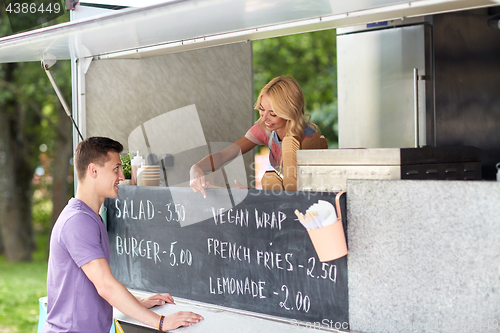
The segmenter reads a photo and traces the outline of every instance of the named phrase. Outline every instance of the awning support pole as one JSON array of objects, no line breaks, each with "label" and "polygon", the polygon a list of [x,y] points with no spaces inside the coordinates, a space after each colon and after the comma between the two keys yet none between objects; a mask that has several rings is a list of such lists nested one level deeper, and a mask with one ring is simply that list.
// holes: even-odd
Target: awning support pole
[{"label": "awning support pole", "polygon": [[56,61],[51,61],[50,60],[51,64],[47,64],[42,60],[41,64],[43,69],[44,69],[55,91],[58,98],[62,105],[64,110],[68,116],[71,120],[81,139],[83,141],[84,139],[78,127],[73,118],[70,110],[64,98],[51,73],[49,69],[55,62]]}]

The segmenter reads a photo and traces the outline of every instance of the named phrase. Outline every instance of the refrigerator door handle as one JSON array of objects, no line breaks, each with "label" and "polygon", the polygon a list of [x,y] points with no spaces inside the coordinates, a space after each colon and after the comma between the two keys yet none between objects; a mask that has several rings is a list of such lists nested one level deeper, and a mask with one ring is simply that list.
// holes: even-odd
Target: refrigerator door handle
[{"label": "refrigerator door handle", "polygon": [[414,125],[415,131],[415,148],[419,148],[419,109],[418,88],[418,82],[419,78],[418,73],[418,69],[414,67],[413,71],[414,81],[414,119],[415,127]]},{"label": "refrigerator door handle", "polygon": [[415,148],[416,148],[420,147],[419,142],[419,104],[418,91],[419,93],[418,85],[418,81],[421,80],[425,80],[428,78],[424,75],[418,75],[418,69],[414,67],[413,71],[414,75],[414,107],[415,139]]}]

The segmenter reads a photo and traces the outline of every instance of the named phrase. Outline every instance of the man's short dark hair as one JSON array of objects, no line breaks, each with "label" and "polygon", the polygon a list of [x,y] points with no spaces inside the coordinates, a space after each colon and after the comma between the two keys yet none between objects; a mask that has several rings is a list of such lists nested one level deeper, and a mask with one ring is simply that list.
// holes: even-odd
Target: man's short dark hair
[{"label": "man's short dark hair", "polygon": [[78,180],[84,180],[87,168],[90,163],[94,163],[102,167],[108,160],[108,152],[112,152],[121,153],[123,149],[123,145],[115,140],[105,137],[89,137],[78,144],[75,151],[74,162]]}]

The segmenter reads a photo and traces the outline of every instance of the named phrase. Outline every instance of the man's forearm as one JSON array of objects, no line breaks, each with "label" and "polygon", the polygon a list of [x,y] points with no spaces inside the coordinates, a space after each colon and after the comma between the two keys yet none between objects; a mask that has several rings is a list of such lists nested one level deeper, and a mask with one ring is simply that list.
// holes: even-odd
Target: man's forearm
[{"label": "man's forearm", "polygon": [[124,314],[149,326],[156,328],[158,327],[159,315],[143,306],[136,297],[129,292],[120,282],[115,279],[115,282],[111,282],[106,286],[106,290],[99,291],[99,294],[110,304]]},{"label": "man's forearm", "polygon": [[111,305],[126,315],[152,327],[158,327],[159,316],[145,307],[113,276],[107,260],[103,258],[99,258],[91,261],[88,263],[82,266],[82,269],[87,276],[95,286],[98,293],[102,297]]}]

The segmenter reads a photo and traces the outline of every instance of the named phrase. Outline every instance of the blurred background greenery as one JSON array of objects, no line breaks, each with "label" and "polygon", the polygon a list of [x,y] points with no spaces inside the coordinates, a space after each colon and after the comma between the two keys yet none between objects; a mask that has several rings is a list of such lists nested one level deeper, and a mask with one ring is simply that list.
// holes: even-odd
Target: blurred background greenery
[{"label": "blurred background greenery", "polygon": [[285,75],[294,77],[302,88],[306,103],[306,112],[311,115],[311,121],[317,125],[327,140],[330,148],[338,148],[337,81],[336,50],[336,34],[335,30],[320,31],[253,41],[254,96],[256,100],[261,89],[272,79],[277,76]]},{"label": "blurred background greenery", "polygon": [[[39,306],[38,299],[46,295],[46,284],[48,241],[51,228],[55,218],[67,201],[73,194],[73,171],[70,161],[72,150],[72,133],[70,120],[64,112],[39,62],[0,64],[0,129],[0,211],[0,332],[37,332]],[[69,12],[59,17],[51,16],[51,21],[43,20],[36,23],[12,21],[16,16],[6,16],[4,4],[0,0],[0,38],[23,30],[37,28],[69,21]],[[70,61],[59,61],[51,69],[58,84],[67,100],[71,101]],[[27,17],[18,15],[19,20]],[[60,3],[64,9],[64,1]]]},{"label": "blurred background greenery", "polygon": [[[73,194],[72,135],[71,122],[63,110],[39,62],[27,63],[0,64],[0,167],[5,166],[0,175],[0,211],[0,332],[36,332],[38,319],[38,299],[46,295],[47,245],[52,226],[67,201]],[[338,147],[338,134],[336,56],[336,35],[334,30],[314,32],[254,41],[253,46],[255,97],[262,87],[273,78],[280,75],[293,76],[302,87],[306,101],[306,110],[327,140],[330,148]],[[71,106],[71,74],[69,61],[59,61],[50,69],[67,101]],[[8,20],[0,16],[0,37],[14,33]],[[43,26],[70,21],[67,13],[52,21],[44,23]]]}]

